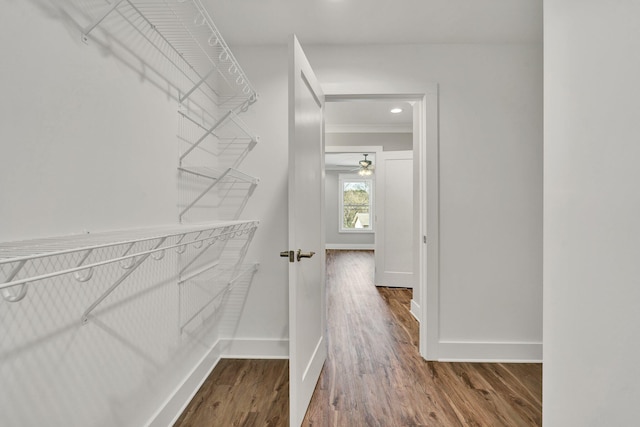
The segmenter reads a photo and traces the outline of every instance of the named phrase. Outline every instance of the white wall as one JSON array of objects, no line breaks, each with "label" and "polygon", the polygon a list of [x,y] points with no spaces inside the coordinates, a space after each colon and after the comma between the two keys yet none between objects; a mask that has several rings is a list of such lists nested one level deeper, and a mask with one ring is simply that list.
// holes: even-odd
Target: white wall
[{"label": "white wall", "polygon": [[640,356],[640,281],[640,201],[638,160],[640,156],[640,102],[640,57],[637,53],[640,48],[640,3],[633,1],[606,2],[561,0],[545,2],[545,71],[545,104],[544,321],[544,358],[543,399],[545,426],[629,426],[637,424],[637,404],[639,400]]},{"label": "white wall", "polygon": [[326,146],[382,146],[385,152],[386,151],[411,150],[413,145],[412,132],[404,133],[359,133],[326,133]]},{"label": "white wall", "polygon": [[[441,300],[440,323],[443,358],[502,358],[541,359],[542,333],[542,50],[540,45],[515,45],[498,45],[305,46],[306,52],[322,83],[373,81],[435,82],[440,84],[441,238]],[[258,234],[253,250],[276,256],[276,247],[286,248],[286,213],[285,192],[286,172],[280,168],[286,166],[286,56],[285,47],[237,47],[236,54],[262,94],[256,127],[262,129],[266,147],[262,157],[270,159],[262,167],[263,177],[271,181],[269,190],[262,188],[266,203],[265,209],[252,203],[256,212],[266,209],[267,230]],[[287,284],[284,266],[272,267],[272,283],[279,293],[259,301],[283,313],[286,309],[286,299],[278,299]],[[286,324],[274,325],[277,330],[286,329]],[[259,329],[263,332],[268,324],[262,323]]]},{"label": "white wall", "polygon": [[[176,193],[174,172],[177,154],[175,143],[177,120],[175,105],[165,94],[94,45],[86,45],[80,41],[80,31],[51,8],[49,17],[31,1],[13,2],[3,6],[1,46],[7,57],[0,69],[4,101],[0,104],[2,153],[0,160],[0,178],[2,197],[0,208],[0,242],[12,240],[124,228],[141,224],[152,225],[176,222]],[[33,27],[25,33],[24,24],[31,21]]]}]

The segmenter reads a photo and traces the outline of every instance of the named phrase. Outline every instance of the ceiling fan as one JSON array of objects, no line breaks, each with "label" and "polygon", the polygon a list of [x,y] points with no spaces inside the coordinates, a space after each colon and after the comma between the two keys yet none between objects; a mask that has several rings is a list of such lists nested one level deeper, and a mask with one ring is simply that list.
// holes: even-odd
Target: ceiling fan
[{"label": "ceiling fan", "polygon": [[356,170],[357,170],[359,175],[362,176],[369,176],[373,174],[373,170],[375,169],[374,164],[373,166],[372,161],[367,159],[368,154],[363,154],[364,158],[358,162],[359,166]]}]

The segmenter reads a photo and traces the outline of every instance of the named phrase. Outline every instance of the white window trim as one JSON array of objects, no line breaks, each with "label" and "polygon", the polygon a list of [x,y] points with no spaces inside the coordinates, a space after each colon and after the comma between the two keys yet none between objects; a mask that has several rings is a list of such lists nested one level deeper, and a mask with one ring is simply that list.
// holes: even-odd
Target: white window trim
[{"label": "white window trim", "polygon": [[[338,178],[338,183],[339,187],[338,192],[339,199],[338,208],[338,226],[338,233],[375,233],[375,179],[372,177],[363,177],[357,174],[339,174]],[[344,203],[343,190],[345,181],[356,181],[369,182],[370,186],[369,202],[370,208],[370,227],[361,229],[351,228],[345,228],[343,223],[344,217]]]}]

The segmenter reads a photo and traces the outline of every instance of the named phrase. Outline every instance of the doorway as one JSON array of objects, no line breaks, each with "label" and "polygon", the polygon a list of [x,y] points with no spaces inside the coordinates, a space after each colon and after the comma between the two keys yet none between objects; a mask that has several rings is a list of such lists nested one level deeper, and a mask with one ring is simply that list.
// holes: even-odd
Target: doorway
[{"label": "doorway", "polygon": [[[377,286],[409,288],[411,293],[414,287],[412,238],[414,229],[413,220],[413,103],[402,99],[366,99],[337,102],[326,102],[325,107],[325,188],[326,250],[369,250],[375,252],[375,276],[372,282]],[[419,306],[414,300],[411,307]]]},{"label": "doorway", "polygon": [[[413,280],[413,297],[411,303],[411,313],[420,321],[420,352],[423,357],[435,359],[435,345],[429,351],[427,325],[421,320],[427,317],[427,245],[426,241],[427,207],[426,181],[427,171],[426,153],[429,149],[437,154],[437,132],[427,132],[426,122],[434,123],[428,129],[435,130],[437,121],[437,102],[434,93],[424,94],[407,94],[403,91],[395,92],[389,88],[374,88],[357,92],[349,84],[330,87],[326,92],[326,116],[325,120],[326,142],[325,153],[345,152],[378,155],[390,150],[410,150],[413,154],[413,201],[411,220],[414,229],[410,231],[411,246],[408,255],[415,270],[415,276]],[[431,203],[431,224],[434,224],[430,241],[434,249],[437,248],[437,203]],[[437,253],[429,259],[435,267],[429,269],[431,276],[431,285],[437,285]],[[432,156],[430,164],[435,162],[431,169],[433,182],[437,181],[437,156]],[[431,198],[437,201],[437,185],[431,187]],[[403,109],[401,116],[390,112],[393,107]],[[437,332],[437,320],[430,324],[432,332]],[[327,211],[327,229],[330,225],[330,217],[335,213]],[[430,314],[437,314],[437,306]],[[432,333],[434,342],[438,337]],[[328,239],[328,247],[332,242]],[[430,139],[431,145],[426,143]]]}]

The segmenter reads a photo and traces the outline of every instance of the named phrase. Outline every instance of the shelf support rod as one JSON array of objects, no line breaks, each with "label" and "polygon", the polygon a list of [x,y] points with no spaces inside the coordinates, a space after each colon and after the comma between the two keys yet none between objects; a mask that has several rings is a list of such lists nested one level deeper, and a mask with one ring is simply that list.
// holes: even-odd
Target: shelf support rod
[{"label": "shelf support rod", "polygon": [[205,138],[211,134],[233,113],[230,109],[224,116],[220,119],[197,140],[187,151],[180,156],[180,164],[182,164],[182,160],[201,143]]},{"label": "shelf support rod", "polygon": [[212,269],[218,266],[220,262],[217,260],[208,265],[199,269],[180,279],[179,278],[178,284],[181,284],[186,282],[202,274],[207,271]]},{"label": "shelf support rod", "polygon": [[229,281],[227,285],[232,286],[234,285],[236,281],[249,272],[254,273],[258,270],[259,264],[255,263],[248,268],[242,271]]},{"label": "shelf support rod", "polygon": [[246,135],[250,138],[251,142],[257,143],[258,142],[258,138],[257,136],[252,134],[248,129],[245,123],[236,115],[238,114],[234,114],[235,117],[231,117],[231,119]]},{"label": "shelf support rod", "polygon": [[192,321],[201,313],[213,302],[217,300],[220,296],[225,294],[232,289],[238,279],[244,275],[249,272],[255,273],[258,270],[259,264],[257,263],[241,272],[228,282],[220,291],[213,295],[211,299],[195,313],[181,326],[180,331],[182,333],[185,327]]},{"label": "shelf support rod", "polygon": [[86,42],[87,41],[87,37],[92,30],[97,26],[114,10],[125,0],[119,0],[114,3],[106,10],[104,14],[91,24],[84,29],[82,33],[82,40]]},{"label": "shelf support rod", "polygon": [[[82,323],[85,324],[87,323],[89,314],[109,295],[130,275],[150,256],[152,252],[148,252],[141,256],[140,257],[131,268],[126,271],[119,279],[92,304],[89,307],[82,315]],[[167,238],[166,236],[159,239],[158,243],[153,247],[152,251],[158,249],[163,243]]]},{"label": "shelf support rod", "polygon": [[196,255],[184,266],[183,266],[179,272],[179,276],[180,276],[193,264],[215,243],[218,239],[218,236],[213,236],[213,232],[206,238],[209,239],[209,238],[213,239],[211,243],[206,245],[200,252]]},{"label": "shelf support rod", "polygon": [[180,96],[179,102],[181,103],[183,102],[196,90],[218,69],[214,67],[195,84],[195,86],[181,97]]},{"label": "shelf support rod", "polygon": [[[227,169],[226,171],[211,184],[197,197],[186,207],[180,212],[179,217],[181,221],[183,216],[187,211],[188,211],[201,199],[230,172],[231,169]],[[186,172],[188,172],[187,170],[181,169]]]}]

